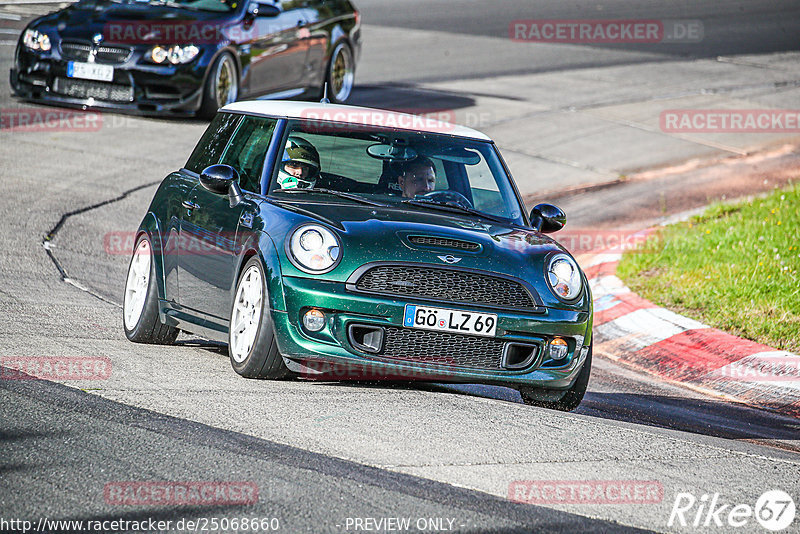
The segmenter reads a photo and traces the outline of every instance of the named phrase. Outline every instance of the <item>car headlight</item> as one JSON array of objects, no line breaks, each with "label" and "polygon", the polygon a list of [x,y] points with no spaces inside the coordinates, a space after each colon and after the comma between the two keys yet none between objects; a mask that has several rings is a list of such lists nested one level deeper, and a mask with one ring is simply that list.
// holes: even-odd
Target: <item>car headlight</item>
[{"label": "car headlight", "polygon": [[297,228],[291,235],[289,241],[289,252],[294,264],[306,273],[317,274],[326,272],[332,269],[339,259],[341,250],[338,238],[329,230],[321,225],[309,224]]},{"label": "car headlight", "polygon": [[34,50],[49,51],[51,48],[51,43],[47,34],[31,29],[26,29],[23,35],[23,42],[27,48]]},{"label": "car headlight", "polygon": [[168,62],[175,65],[188,63],[197,56],[200,50],[197,46],[191,45],[175,45],[170,47],[160,46],[156,46],[150,49],[146,57],[155,64],[162,64]]},{"label": "car headlight", "polygon": [[578,297],[582,288],[582,281],[580,271],[574,260],[565,254],[559,254],[551,257],[547,271],[547,280],[556,295],[563,300],[570,301]]}]

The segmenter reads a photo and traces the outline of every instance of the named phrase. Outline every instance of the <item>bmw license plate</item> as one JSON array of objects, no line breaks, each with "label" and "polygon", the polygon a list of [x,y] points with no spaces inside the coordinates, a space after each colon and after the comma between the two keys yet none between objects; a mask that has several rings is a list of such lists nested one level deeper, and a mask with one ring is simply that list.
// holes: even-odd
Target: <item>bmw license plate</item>
[{"label": "bmw license plate", "polygon": [[114,74],[114,67],[109,65],[104,65],[92,63],[86,63],[70,61],[67,66],[67,76],[71,78],[78,78],[92,80],[109,82],[113,80]]},{"label": "bmw license plate", "polygon": [[406,327],[484,336],[495,336],[497,323],[497,314],[467,312],[453,309],[437,308],[406,304],[403,325]]}]

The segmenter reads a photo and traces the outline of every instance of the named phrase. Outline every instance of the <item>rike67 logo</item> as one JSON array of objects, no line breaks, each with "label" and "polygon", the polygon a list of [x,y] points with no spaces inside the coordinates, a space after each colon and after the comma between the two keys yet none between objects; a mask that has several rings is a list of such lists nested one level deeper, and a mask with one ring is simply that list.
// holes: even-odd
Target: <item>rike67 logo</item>
[{"label": "rike67 logo", "polygon": [[752,532],[757,530],[756,523],[765,529],[775,532],[783,530],[793,524],[796,513],[795,503],[789,494],[780,490],[771,490],[762,494],[753,505],[746,503],[728,503],[719,493],[705,494],[697,498],[692,493],[677,493],[666,527],[694,527],[706,530],[710,527],[735,528],[744,527],[743,531]]}]

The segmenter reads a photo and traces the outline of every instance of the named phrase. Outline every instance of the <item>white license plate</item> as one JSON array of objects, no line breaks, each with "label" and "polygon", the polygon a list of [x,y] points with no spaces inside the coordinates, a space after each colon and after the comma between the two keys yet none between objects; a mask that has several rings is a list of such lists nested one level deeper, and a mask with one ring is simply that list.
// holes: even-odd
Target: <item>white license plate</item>
[{"label": "white license plate", "polygon": [[497,314],[467,312],[453,309],[437,308],[407,304],[405,308],[403,325],[407,327],[485,336],[495,336],[497,324]]},{"label": "white license plate", "polygon": [[72,62],[68,62],[67,72],[67,76],[71,78],[78,78],[92,80],[109,82],[113,80],[114,74],[114,67],[109,65],[104,65],[92,63]]}]

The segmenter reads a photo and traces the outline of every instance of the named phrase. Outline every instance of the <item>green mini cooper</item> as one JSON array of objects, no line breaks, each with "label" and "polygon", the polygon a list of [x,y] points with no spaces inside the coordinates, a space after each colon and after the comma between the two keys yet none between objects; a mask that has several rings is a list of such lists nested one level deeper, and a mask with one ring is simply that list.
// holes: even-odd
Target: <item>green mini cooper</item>
[{"label": "green mini cooper", "polygon": [[168,175],[158,189],[138,230],[124,294],[123,320],[126,336],[134,342],[170,344],[181,330],[227,343],[233,370],[248,378],[386,379],[495,384],[518,389],[526,403],[563,410],[576,409],[585,394],[591,367],[592,301],[586,278],[567,250],[543,234],[561,229],[566,219],[559,207],[540,203],[527,215],[516,187],[493,141],[478,131],[413,115],[324,103],[262,101],[230,104],[218,112],[183,168]]}]

